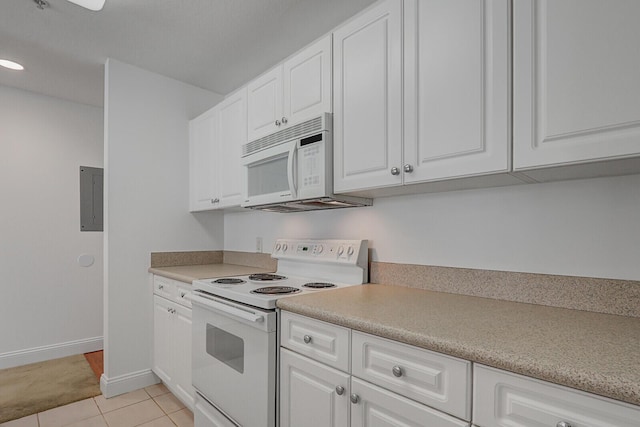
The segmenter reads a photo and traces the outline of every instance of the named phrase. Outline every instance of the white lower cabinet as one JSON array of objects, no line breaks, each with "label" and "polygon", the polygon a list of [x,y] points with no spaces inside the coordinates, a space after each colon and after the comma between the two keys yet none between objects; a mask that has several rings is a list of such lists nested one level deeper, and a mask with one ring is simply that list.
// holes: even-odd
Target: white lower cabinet
[{"label": "white lower cabinet", "polygon": [[313,426],[336,427],[348,427],[349,401],[350,389],[349,382],[350,378],[348,374],[282,348],[281,353],[281,369],[280,394],[281,398],[280,415],[280,427]]},{"label": "white lower cabinet", "polygon": [[[469,427],[469,423],[442,412],[435,405],[454,408],[464,416],[470,414],[470,363],[403,344],[358,332],[339,326],[282,311],[280,366],[280,427],[357,427],[362,426]],[[340,354],[350,354],[350,363],[342,364]],[[327,355],[336,355],[335,360]],[[342,367],[337,369],[327,364]]]},{"label": "white lower cabinet", "polygon": [[193,409],[195,393],[192,384],[191,362],[192,328],[192,311],[184,297],[188,285],[164,278],[155,278],[154,283],[153,309],[154,329],[153,359],[152,370],[163,382],[175,396],[191,409]]},{"label": "white lower cabinet", "polygon": [[468,427],[469,423],[452,417],[434,409],[398,395],[352,376],[351,383],[351,427],[372,426],[381,427],[385,426],[392,427],[400,426],[423,427]]},{"label": "white lower cabinet", "polygon": [[640,407],[527,377],[480,365],[474,365],[473,423],[480,427],[609,427],[638,427],[640,423]]},{"label": "white lower cabinet", "polygon": [[471,362],[386,339],[355,331],[352,332],[352,375],[385,388],[393,392],[457,417],[466,420],[471,420]]}]

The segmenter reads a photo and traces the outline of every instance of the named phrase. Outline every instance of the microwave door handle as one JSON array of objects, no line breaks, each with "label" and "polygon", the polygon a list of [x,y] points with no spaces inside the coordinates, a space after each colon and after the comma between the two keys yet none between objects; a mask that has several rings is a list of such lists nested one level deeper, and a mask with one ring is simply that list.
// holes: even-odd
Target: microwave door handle
[{"label": "microwave door handle", "polygon": [[288,162],[287,170],[288,168],[288,176],[289,186],[292,194],[292,198],[295,199],[297,196],[296,182],[297,176],[297,143],[295,141],[289,151]]}]

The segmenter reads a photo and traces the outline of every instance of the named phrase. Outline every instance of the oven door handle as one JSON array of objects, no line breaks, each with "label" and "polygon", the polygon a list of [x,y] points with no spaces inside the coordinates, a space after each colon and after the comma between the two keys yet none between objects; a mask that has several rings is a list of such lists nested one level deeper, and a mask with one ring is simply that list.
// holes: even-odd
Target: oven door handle
[{"label": "oven door handle", "polygon": [[257,315],[233,306],[193,293],[189,297],[193,302],[218,311],[223,312],[229,315],[253,322],[259,323],[264,321],[264,315]]}]

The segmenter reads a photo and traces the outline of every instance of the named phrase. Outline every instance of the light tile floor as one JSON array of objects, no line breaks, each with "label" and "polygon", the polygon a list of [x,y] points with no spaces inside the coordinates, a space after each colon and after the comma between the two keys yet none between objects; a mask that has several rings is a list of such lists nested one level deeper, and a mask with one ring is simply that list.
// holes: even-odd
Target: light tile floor
[{"label": "light tile floor", "polygon": [[158,384],[108,399],[102,395],[45,411],[16,420],[1,424],[0,427],[132,427],[136,426],[147,427],[194,427],[193,415],[163,384]]}]

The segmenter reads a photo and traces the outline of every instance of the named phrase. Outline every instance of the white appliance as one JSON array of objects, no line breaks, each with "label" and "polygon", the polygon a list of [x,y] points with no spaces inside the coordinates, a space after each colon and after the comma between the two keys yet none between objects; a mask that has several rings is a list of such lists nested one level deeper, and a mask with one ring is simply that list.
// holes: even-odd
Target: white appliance
[{"label": "white appliance", "polygon": [[278,259],[278,268],[276,273],[193,281],[193,307],[193,384],[198,394],[194,411],[195,427],[226,427],[235,425],[247,427],[276,427],[278,353],[276,301],[280,298],[362,284],[368,282],[368,244],[366,240],[307,240],[279,239],[274,246],[272,257]]},{"label": "white appliance", "polygon": [[246,179],[246,198],[241,207],[278,212],[291,212],[372,205],[371,199],[333,194],[333,170],[332,117],[328,112],[320,116],[243,145],[242,153]]}]

